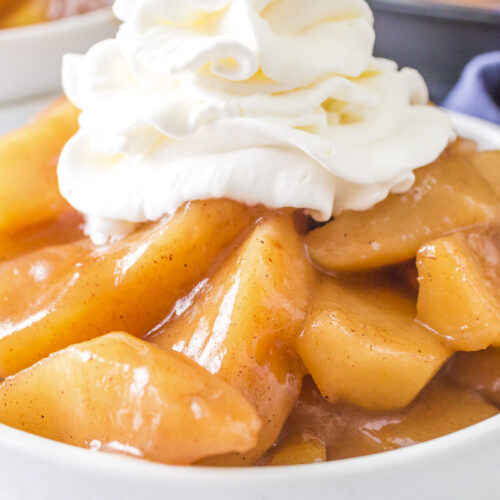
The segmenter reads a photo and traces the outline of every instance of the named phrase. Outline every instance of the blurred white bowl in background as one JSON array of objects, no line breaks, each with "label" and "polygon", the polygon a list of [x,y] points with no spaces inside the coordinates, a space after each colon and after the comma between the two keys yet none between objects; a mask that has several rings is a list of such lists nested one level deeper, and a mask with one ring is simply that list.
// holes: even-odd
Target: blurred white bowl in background
[{"label": "blurred white bowl in background", "polygon": [[0,30],[0,105],[45,94],[58,92],[61,88],[61,60],[63,55],[68,52],[82,53],[100,40],[114,36],[119,25],[110,8],[104,8],[89,13],[50,22],[23,27],[4,29]]}]

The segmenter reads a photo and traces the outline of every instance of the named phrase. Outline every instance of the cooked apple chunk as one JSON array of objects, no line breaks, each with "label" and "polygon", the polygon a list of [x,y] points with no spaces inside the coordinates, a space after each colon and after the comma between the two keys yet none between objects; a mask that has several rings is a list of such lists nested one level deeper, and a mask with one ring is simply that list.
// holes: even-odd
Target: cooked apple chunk
[{"label": "cooked apple chunk", "polygon": [[500,197],[500,151],[484,151],[471,157],[474,165],[481,174],[493,189],[498,197]]},{"label": "cooked apple chunk", "polygon": [[177,299],[187,293],[191,287],[207,273],[214,259],[231,245],[232,240],[254,220],[253,212],[238,204],[223,200],[209,200],[188,204],[170,219],[144,229],[122,240],[103,247],[94,247],[87,240],[63,246],[48,248],[0,264],[0,378],[10,375],[30,365],[51,353],[72,344],[90,339],[110,331],[123,330],[141,337],[162,321]]},{"label": "cooked apple chunk", "polygon": [[16,232],[12,234],[6,233],[0,234],[0,263],[5,260],[14,258],[40,249],[49,246],[61,245],[77,241],[85,237],[83,229],[84,221],[82,215],[75,211],[71,210],[62,213],[56,218]]},{"label": "cooked apple chunk", "polygon": [[179,314],[151,339],[165,350],[172,349],[183,353],[211,372],[218,375],[235,387],[258,409],[263,425],[257,447],[241,457],[222,457],[216,463],[251,463],[275,442],[288,415],[298,397],[303,373],[301,365],[291,349],[292,341],[302,332],[314,270],[305,257],[302,239],[294,230],[292,216],[277,215],[260,221],[255,230],[212,279],[200,284],[197,295],[184,300],[173,310]]},{"label": "cooked apple chunk", "polygon": [[69,444],[111,452],[118,452],[170,464],[188,464],[210,455],[233,451],[243,452],[255,445],[260,427],[260,421],[254,409],[235,389],[177,353],[166,353],[154,346],[123,333],[113,333],[60,351],[6,380],[0,386],[0,423]]},{"label": "cooked apple chunk", "polygon": [[0,234],[4,232],[13,232],[48,220],[69,209],[68,205],[59,193],[57,175],[57,161],[63,146],[78,129],[78,110],[65,99],[61,99],[27,126],[0,138]]},{"label": "cooked apple chunk", "polygon": [[489,348],[489,349],[471,353],[462,352],[455,354],[450,362],[447,366],[447,373],[450,378],[461,386],[475,391],[482,394],[485,398],[500,407],[500,348]]},{"label": "cooked apple chunk", "polygon": [[305,329],[297,343],[297,349],[308,371],[312,376],[323,396],[330,400],[343,399],[365,408],[378,410],[402,408],[410,403],[433,376],[450,355],[433,333],[414,321],[416,313],[414,301],[393,287],[375,283],[357,284],[342,282],[333,278],[325,277],[317,289]]},{"label": "cooked apple chunk", "polygon": [[412,405],[400,413],[375,413],[371,415],[352,409],[346,409],[343,416],[346,426],[339,440],[329,450],[329,460],[355,457],[392,450],[423,442],[446,435],[482,421],[497,414],[498,410],[479,395],[453,385],[443,377],[439,376],[429,384]]},{"label": "cooked apple chunk", "polygon": [[332,271],[360,271],[403,262],[413,258],[422,245],[450,231],[498,220],[499,214],[499,203],[492,189],[475,168],[470,157],[451,154],[443,156],[432,165],[416,170],[416,183],[406,194],[390,195],[387,199],[364,212],[347,211],[328,224],[310,233],[307,238],[308,247],[311,258],[319,267]]},{"label": "cooked apple chunk", "polygon": [[484,349],[491,345],[500,345],[500,229],[478,229],[469,231],[455,233],[427,244],[419,251],[417,262],[419,274],[418,318],[449,341],[454,350],[463,350],[468,351]]}]

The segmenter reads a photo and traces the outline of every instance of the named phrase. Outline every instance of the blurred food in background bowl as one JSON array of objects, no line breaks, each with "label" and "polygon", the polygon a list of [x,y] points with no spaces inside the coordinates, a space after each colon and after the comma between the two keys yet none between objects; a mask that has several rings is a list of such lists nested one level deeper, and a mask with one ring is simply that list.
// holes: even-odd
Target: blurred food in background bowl
[{"label": "blurred food in background bowl", "polygon": [[46,22],[86,13],[101,8],[111,5],[112,0],[0,0],[0,29],[11,28]]},{"label": "blurred food in background bowl", "polygon": [[[64,54],[70,52],[81,53],[100,40],[114,36],[118,27],[118,23],[109,7],[101,8],[77,15],[77,13],[84,10],[86,4],[88,8],[106,0],[66,1],[58,4],[62,10],[54,10],[52,16],[57,19],[51,22],[46,22],[30,25],[0,29],[0,66],[2,74],[0,81],[0,105],[19,100],[51,93],[59,92],[61,88],[61,59]],[[5,7],[10,0],[0,0],[0,13]],[[55,8],[58,2],[53,1],[51,5]]]},{"label": "blurred food in background bowl", "polygon": [[374,12],[377,37],[375,51],[375,55],[396,60],[400,65],[416,68],[424,77],[430,89],[431,97],[435,102],[440,103],[458,80],[462,70],[472,58],[482,53],[500,49],[500,1],[494,0],[368,0]]}]

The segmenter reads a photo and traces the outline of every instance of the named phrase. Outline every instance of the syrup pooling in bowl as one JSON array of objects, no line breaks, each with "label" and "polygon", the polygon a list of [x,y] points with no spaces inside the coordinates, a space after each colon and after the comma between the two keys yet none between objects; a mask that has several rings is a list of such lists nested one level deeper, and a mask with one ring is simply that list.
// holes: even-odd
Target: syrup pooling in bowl
[{"label": "syrup pooling in bowl", "polygon": [[[81,218],[58,199],[56,184],[49,182],[0,200],[3,217],[0,248],[6,249],[0,267],[0,377],[0,422],[69,444],[169,463],[216,465],[272,465],[316,462],[375,453],[423,442],[498,414],[497,333],[470,315],[463,285],[472,283],[490,318],[500,313],[499,299],[483,281],[495,278],[499,251],[496,235],[498,193],[491,174],[498,166],[498,153],[477,153],[468,141],[455,143],[433,164],[424,168],[412,191],[394,196],[356,217],[360,218],[336,244],[349,250],[351,268],[339,267],[337,260],[319,260],[317,252],[353,215],[348,212],[319,227],[302,211],[245,206],[225,199],[189,202],[173,216],[142,226],[133,235],[96,247],[81,233]],[[76,117],[63,100],[28,128],[0,142],[0,154],[22,168],[12,170],[2,163],[0,173],[16,186],[26,171],[44,172],[47,181],[57,176],[49,142],[57,154],[61,133],[40,137],[37,132],[48,123],[66,123],[59,115]],[[448,332],[450,324],[438,324],[444,305],[460,313],[461,328]],[[441,292],[440,275],[446,277],[446,302],[422,301],[424,296]],[[442,200],[450,191],[462,204],[461,219]],[[455,279],[449,258],[460,259],[465,280]],[[8,153],[19,149],[23,137],[31,147],[29,157]],[[383,256],[365,258],[367,247]],[[406,239],[412,241],[412,247],[394,248]],[[472,353],[459,352],[465,339]],[[474,343],[463,332],[475,330]],[[190,373],[182,387],[178,377]],[[34,196],[39,210],[32,210]]]}]

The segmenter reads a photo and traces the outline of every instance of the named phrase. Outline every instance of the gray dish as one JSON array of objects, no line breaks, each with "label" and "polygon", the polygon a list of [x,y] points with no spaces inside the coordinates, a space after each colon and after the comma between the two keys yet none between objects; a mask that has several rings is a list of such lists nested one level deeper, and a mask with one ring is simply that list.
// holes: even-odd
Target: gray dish
[{"label": "gray dish", "polygon": [[413,2],[406,0],[368,0],[375,14],[375,25],[377,36],[375,51],[377,56],[393,59],[403,66],[413,67],[420,71],[426,80],[433,100],[439,104],[451,89],[458,79],[461,72],[468,62],[477,55],[495,50],[500,50],[500,10],[459,7],[434,3]]}]

